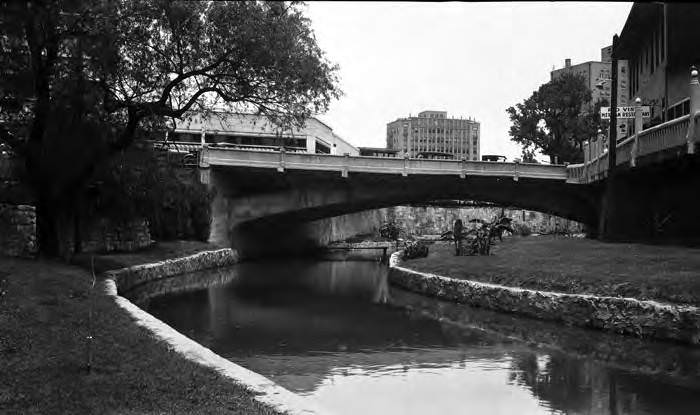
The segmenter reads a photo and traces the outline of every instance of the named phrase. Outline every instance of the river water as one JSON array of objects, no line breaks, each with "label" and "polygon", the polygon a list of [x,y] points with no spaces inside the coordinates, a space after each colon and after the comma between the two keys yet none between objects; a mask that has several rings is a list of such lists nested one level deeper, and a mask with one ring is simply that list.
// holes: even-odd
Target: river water
[{"label": "river water", "polygon": [[[214,281],[208,288],[156,297],[141,303],[147,310],[179,331],[225,357],[272,380],[297,394],[309,396],[337,414],[700,414],[700,350],[670,343],[650,342],[481,310],[430,299],[387,286],[385,265],[374,262],[273,261],[262,263],[246,263],[224,270],[198,274],[197,278]],[[145,291],[158,292],[158,287],[144,287]]]}]

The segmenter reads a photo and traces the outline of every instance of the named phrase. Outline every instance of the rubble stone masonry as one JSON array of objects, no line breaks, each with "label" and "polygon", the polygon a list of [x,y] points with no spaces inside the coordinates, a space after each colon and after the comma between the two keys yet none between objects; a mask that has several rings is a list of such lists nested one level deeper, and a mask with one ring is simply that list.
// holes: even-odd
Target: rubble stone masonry
[{"label": "rubble stone masonry", "polygon": [[38,249],[36,227],[36,214],[35,207],[30,205],[19,205],[0,203],[0,255],[19,257],[31,257],[37,254]]}]

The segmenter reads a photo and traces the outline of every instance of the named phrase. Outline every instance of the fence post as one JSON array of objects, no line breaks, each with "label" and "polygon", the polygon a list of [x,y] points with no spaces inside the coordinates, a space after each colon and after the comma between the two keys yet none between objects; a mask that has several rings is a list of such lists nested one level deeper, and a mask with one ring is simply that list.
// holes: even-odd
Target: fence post
[{"label": "fence post", "polygon": [[638,96],[635,100],[635,117],[634,121],[635,129],[635,134],[633,140],[630,157],[630,165],[635,168],[636,165],[636,160],[638,153],[638,147],[639,135],[643,128],[643,122],[642,113],[641,100]]},{"label": "fence post", "polygon": [[460,163],[460,178],[464,179],[465,177],[466,179],[466,159],[463,157],[462,156]]},{"label": "fence post", "polygon": [[403,167],[402,175],[403,177],[407,177],[408,173],[408,165],[409,157],[407,152],[404,156],[404,160]]},{"label": "fence post", "polygon": [[700,83],[698,79],[698,71],[696,67],[692,65],[691,70],[691,78],[689,87],[690,107],[690,115],[688,129],[686,138],[687,146],[687,154],[694,154],[695,146],[695,116],[696,112],[700,111]]}]

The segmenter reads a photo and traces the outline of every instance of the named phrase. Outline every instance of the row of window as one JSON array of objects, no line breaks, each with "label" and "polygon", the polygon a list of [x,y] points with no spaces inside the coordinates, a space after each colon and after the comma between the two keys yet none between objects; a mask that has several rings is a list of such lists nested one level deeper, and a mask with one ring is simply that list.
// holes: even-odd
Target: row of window
[{"label": "row of window", "polygon": [[637,56],[631,61],[630,86],[633,96],[639,90],[640,84],[640,77],[645,71],[652,75],[655,70],[665,59],[665,31],[663,14],[659,17],[659,21],[654,30],[650,33],[646,47],[642,51],[639,56]]},{"label": "row of window", "polygon": [[[222,142],[231,144],[250,145],[277,146],[282,145],[296,147],[306,147],[306,138],[276,137],[265,137],[238,135],[216,134],[205,134],[205,142],[209,143]],[[167,141],[200,143],[202,134],[199,132],[195,133],[177,132],[168,131]]]},{"label": "row of window", "polygon": [[[460,134],[460,132],[468,131],[468,128],[424,128],[416,127],[411,131],[415,134],[422,132],[425,133],[439,133]],[[391,128],[387,131],[389,135],[396,134],[402,132],[406,135],[409,129],[405,127],[403,129],[395,128]],[[477,134],[479,130],[477,126],[472,126],[470,130],[475,134]]]}]

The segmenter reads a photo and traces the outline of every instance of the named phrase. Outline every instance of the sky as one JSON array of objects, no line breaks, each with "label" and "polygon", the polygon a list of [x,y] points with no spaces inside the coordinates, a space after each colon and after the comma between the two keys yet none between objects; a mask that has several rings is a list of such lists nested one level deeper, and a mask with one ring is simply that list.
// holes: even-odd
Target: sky
[{"label": "sky", "polygon": [[331,104],[328,112],[317,117],[354,146],[384,147],[386,143],[386,124],[399,118],[414,115],[423,110],[442,110],[455,117],[473,118],[481,123],[481,154],[503,154],[510,160],[521,155],[521,147],[508,138],[510,122],[505,109],[527,99],[540,85],[549,81],[551,69],[563,67],[565,58],[571,58],[573,64],[600,59],[600,49],[611,44],[613,35],[621,32],[633,3],[583,2],[502,2],[496,3],[428,2],[310,2],[305,5],[306,16],[311,19],[317,42],[330,61],[339,65],[340,87],[345,95]]}]

